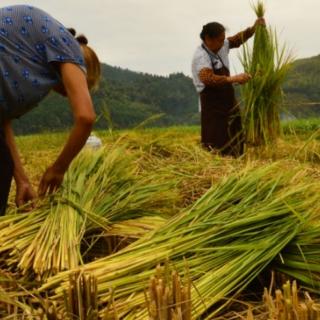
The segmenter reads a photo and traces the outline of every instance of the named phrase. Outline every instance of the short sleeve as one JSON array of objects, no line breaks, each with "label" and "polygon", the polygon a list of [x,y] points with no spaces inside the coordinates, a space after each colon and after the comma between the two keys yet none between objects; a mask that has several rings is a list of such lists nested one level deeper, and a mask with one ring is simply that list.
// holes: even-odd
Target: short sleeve
[{"label": "short sleeve", "polygon": [[201,92],[204,88],[204,85],[199,78],[199,74],[202,69],[207,68],[212,69],[212,65],[211,60],[209,56],[204,50],[201,46],[199,46],[196,51],[193,57],[192,62],[192,71],[193,81],[196,88],[197,92]]},{"label": "short sleeve", "polygon": [[48,63],[53,62],[71,62],[79,65],[85,72],[85,64],[82,52],[80,46],[76,40],[67,35],[61,36],[60,37],[53,35],[48,38],[45,43],[46,58]]},{"label": "short sleeve", "polygon": [[61,81],[60,76],[56,68],[50,62],[71,62],[78,65],[86,73],[85,63],[81,47],[78,42],[63,24],[42,10],[31,6],[21,5],[14,6],[5,8],[0,8],[0,20],[2,23],[0,30],[0,69],[1,77],[0,103],[4,113],[3,118],[10,119],[18,117],[30,110],[35,106]]},{"label": "short sleeve", "polygon": [[193,65],[192,67],[195,74],[196,72],[197,76],[201,70],[205,68],[209,68],[212,69],[212,64],[209,55],[203,50],[199,51],[198,51],[193,60]]}]

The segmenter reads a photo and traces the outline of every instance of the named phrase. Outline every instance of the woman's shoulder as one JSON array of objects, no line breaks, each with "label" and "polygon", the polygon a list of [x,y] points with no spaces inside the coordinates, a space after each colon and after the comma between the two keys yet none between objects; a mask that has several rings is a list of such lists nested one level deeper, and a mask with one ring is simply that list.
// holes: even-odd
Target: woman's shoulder
[{"label": "woman's shoulder", "polygon": [[208,56],[207,52],[205,50],[202,45],[199,45],[196,49],[193,56],[193,59],[202,59],[204,57]]},{"label": "woman's shoulder", "polygon": [[31,15],[38,14],[48,14],[43,10],[39,8],[34,6],[21,4],[16,4],[18,5],[10,5],[3,7],[0,8],[0,12],[2,15],[7,14],[5,15],[10,15],[11,14],[16,15],[20,13],[28,15],[29,14],[33,14]]},{"label": "woman's shoulder", "polygon": [[11,6],[1,7],[0,10],[0,14],[2,19],[2,24],[7,25],[15,25],[21,18],[25,24],[30,25],[34,23],[33,19],[35,19],[38,17],[44,16],[48,16],[50,15],[41,9],[33,6],[27,5],[9,5]]},{"label": "woman's shoulder", "polygon": [[20,34],[23,36],[28,36],[29,33],[35,33],[39,28],[39,32],[45,34],[48,27],[57,25],[62,27],[62,24],[49,14],[45,11],[39,8],[33,6],[27,5],[13,5],[0,8],[0,19],[2,23],[2,29],[8,31],[8,35],[15,33]]}]

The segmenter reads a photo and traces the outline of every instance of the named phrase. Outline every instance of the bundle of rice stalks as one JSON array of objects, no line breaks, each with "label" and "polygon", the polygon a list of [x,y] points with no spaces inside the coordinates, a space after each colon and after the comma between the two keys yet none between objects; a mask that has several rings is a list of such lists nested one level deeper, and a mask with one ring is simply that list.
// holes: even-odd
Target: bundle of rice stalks
[{"label": "bundle of rice stalks", "polygon": [[275,296],[274,298],[266,288],[263,296],[264,303],[267,310],[268,316],[262,319],[279,319],[288,320],[292,319],[311,320],[315,320],[320,318],[320,305],[313,300],[306,291],[304,295],[304,300],[299,294],[297,284],[294,280],[292,284],[288,281],[282,286],[282,290],[278,289],[275,292]]},{"label": "bundle of rice stalks", "polygon": [[293,278],[298,280],[301,285],[309,291],[319,293],[320,291],[320,236],[320,225],[319,221],[320,211],[318,207],[314,212],[315,214],[308,222],[301,232],[293,240],[285,249],[277,261],[276,270],[277,270]]},{"label": "bundle of rice stalks", "polygon": [[170,270],[167,264],[165,268],[158,265],[156,269],[156,274],[150,278],[149,290],[146,293],[147,306],[150,320],[191,320],[191,283],[189,278],[188,280],[188,270],[186,267],[186,276],[183,283],[182,279],[176,271],[172,271],[170,277]]},{"label": "bundle of rice stalks", "polygon": [[[258,25],[256,28],[252,53],[247,46],[243,45],[243,54],[241,58],[242,64],[246,73],[252,74],[252,80],[241,87],[241,97],[244,106],[243,113],[243,120],[246,139],[249,146],[258,146],[276,142],[277,137],[280,135],[281,131],[279,111],[283,101],[282,85],[293,61],[292,56],[286,52],[286,47],[280,48],[278,42],[276,32],[263,25]],[[265,9],[263,2],[259,0],[253,8],[258,18],[264,17]]]},{"label": "bundle of rice stalks", "polygon": [[111,225],[109,230],[103,234],[107,237],[110,236],[119,236],[125,238],[134,239],[138,239],[142,237],[148,233],[155,230],[163,225],[167,222],[166,218],[159,216],[145,216],[140,218],[127,220],[120,223],[115,223]]},{"label": "bundle of rice stalks", "polygon": [[[217,320],[235,320],[239,319],[254,320],[291,320],[295,319],[300,320],[316,320],[320,318],[320,304],[312,298],[308,292],[299,290],[296,281],[290,282],[291,281],[286,281],[281,288],[277,289],[273,292],[272,285],[269,289],[265,288],[264,290],[262,303],[260,302],[237,301],[236,306],[229,308],[233,311],[230,311],[226,314],[213,318]],[[247,311],[243,310],[247,304]]]},{"label": "bundle of rice stalks", "polygon": [[[318,204],[319,195],[313,183],[304,179],[305,170],[286,172],[278,163],[253,170],[247,169],[240,173],[226,178],[218,185],[210,189],[206,194],[187,210],[171,219],[162,227],[115,254],[83,266],[79,270],[92,273],[97,279],[100,308],[100,314],[105,315],[104,305],[110,301],[112,292],[113,305],[107,307],[115,310],[121,319],[147,319],[143,292],[154,269],[158,264],[169,259],[180,274],[185,267],[184,258],[188,260],[190,278],[194,286],[191,291],[193,306],[192,317],[204,319],[213,315],[206,314],[207,310],[218,303],[214,314],[218,313],[227,303],[225,297],[238,294],[277,257],[301,230]],[[61,297],[62,291],[68,288],[67,278],[73,271],[58,274],[49,280],[41,289],[56,288],[57,298]]]},{"label": "bundle of rice stalks", "polygon": [[97,298],[97,284],[96,280],[93,276],[79,273],[73,275],[70,279],[70,285],[68,290],[64,294],[65,300],[64,307],[65,305],[64,319],[96,320],[98,319]]},{"label": "bundle of rice stalks", "polygon": [[75,319],[84,320],[98,320],[97,299],[97,291],[96,280],[91,275],[75,273],[69,280],[69,290],[64,292],[64,301],[63,306],[58,308],[56,303],[47,299],[44,296],[36,295],[31,291],[29,291],[20,285],[16,286],[16,291],[13,290],[12,286],[16,281],[7,278],[7,281],[12,283],[11,288],[4,288],[0,284],[0,315],[1,319],[11,319],[18,320],[22,319],[31,320],[37,319],[42,320],[71,320]]},{"label": "bundle of rice stalks", "polygon": [[81,251],[83,252],[84,262],[86,263],[91,261],[114,253],[127,246],[141,237],[165,224],[168,219],[160,216],[152,215],[154,216],[146,216],[139,218],[127,220],[111,224],[107,231],[101,233],[96,230],[91,230],[85,234],[84,240]]},{"label": "bundle of rice stalks", "polygon": [[116,146],[110,150],[102,149],[94,153],[90,150],[81,154],[73,163],[59,192],[45,201],[43,205],[27,215],[16,215],[4,217],[0,222],[7,227],[0,230],[0,252],[7,255],[6,264],[13,267],[18,264],[19,269],[25,274],[33,273],[43,278],[63,270],[77,267],[82,261],[82,255],[80,251],[80,245],[86,232],[92,230],[100,233],[109,228],[111,223],[134,218],[142,216],[167,213],[170,209],[170,205],[175,199],[176,195],[171,183],[155,179],[155,174],[147,177],[137,176],[137,165],[133,162],[134,158],[126,154],[124,147],[120,148]]}]

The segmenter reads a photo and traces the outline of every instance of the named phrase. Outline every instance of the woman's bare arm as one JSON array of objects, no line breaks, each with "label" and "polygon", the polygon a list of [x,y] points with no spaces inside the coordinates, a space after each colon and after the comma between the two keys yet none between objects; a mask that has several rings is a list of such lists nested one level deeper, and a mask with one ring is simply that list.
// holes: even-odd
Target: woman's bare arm
[{"label": "woman's bare arm", "polygon": [[5,133],[6,141],[12,157],[14,165],[14,177],[16,184],[17,188],[16,193],[16,203],[18,207],[23,205],[30,201],[34,200],[36,198],[36,194],[33,189],[29,180],[24,170],[18,150],[15,141],[13,130],[10,121],[5,121],[3,128]]},{"label": "woman's bare arm", "polygon": [[48,193],[52,193],[61,185],[64,174],[67,170],[71,162],[80,151],[84,145],[92,129],[96,117],[84,72],[76,65],[71,63],[62,63],[60,66],[60,71],[63,83],[64,89],[69,100],[74,119],[74,125],[65,146],[56,160],[45,172],[40,182],[39,189],[39,195],[42,196]]}]

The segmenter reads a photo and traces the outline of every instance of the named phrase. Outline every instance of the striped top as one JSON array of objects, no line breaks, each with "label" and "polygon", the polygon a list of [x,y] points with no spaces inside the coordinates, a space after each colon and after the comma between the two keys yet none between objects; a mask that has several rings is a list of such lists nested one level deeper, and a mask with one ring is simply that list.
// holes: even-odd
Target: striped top
[{"label": "striped top", "polygon": [[10,119],[19,117],[37,105],[49,92],[54,86],[61,82],[59,72],[52,62],[71,62],[77,64],[85,71],[84,59],[80,45],[72,35],[61,23],[45,12],[35,7],[24,5],[17,5],[1,8],[0,9],[0,118],[5,119]]}]

